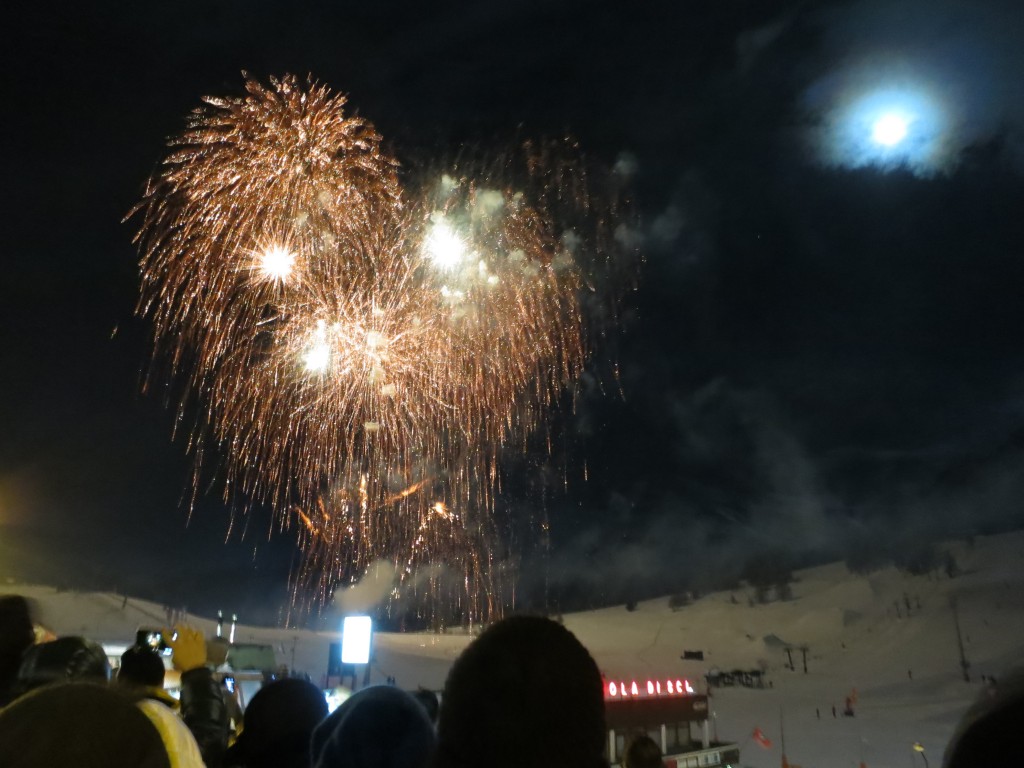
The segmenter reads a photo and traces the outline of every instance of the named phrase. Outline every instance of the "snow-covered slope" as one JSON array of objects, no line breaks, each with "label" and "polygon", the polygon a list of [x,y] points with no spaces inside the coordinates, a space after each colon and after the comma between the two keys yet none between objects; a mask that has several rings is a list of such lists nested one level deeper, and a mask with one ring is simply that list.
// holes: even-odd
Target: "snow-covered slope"
[{"label": "snow-covered slope", "polygon": [[[700,682],[708,669],[765,669],[770,689],[715,688],[712,701],[718,735],[742,743],[742,763],[757,768],[780,765],[780,719],[784,722],[787,758],[805,768],[856,767],[862,760],[870,767],[924,765],[911,746],[921,742],[932,765],[937,765],[958,718],[983,689],[981,675],[997,677],[1024,661],[1024,531],[948,545],[961,572],[957,575],[908,576],[890,568],[864,576],[853,576],[839,563],[797,572],[791,600],[753,605],[750,590],[711,594],[673,611],[667,598],[640,603],[632,612],[621,606],[565,616],[563,621],[591,651],[608,677],[626,679],[683,675]],[[58,592],[50,588],[8,584],[5,591],[35,598],[42,622],[58,634],[79,633],[105,642],[129,642],[138,626],[165,625],[172,616],[160,605],[116,595]],[[393,674],[403,687],[440,687],[452,661],[471,638],[463,635],[379,634],[375,638],[374,680]],[[331,634],[239,626],[235,639],[273,644],[280,662],[320,677],[326,670],[328,644],[338,638]],[[972,682],[964,682],[951,598],[955,598],[965,657]],[[748,738],[757,726],[774,741],[767,751]],[[799,649],[792,653],[795,669],[787,669],[786,646],[807,648],[807,673]],[[186,620],[212,633],[216,622],[191,615]],[[856,693],[855,717],[842,716],[846,698]],[[704,661],[682,661],[683,650],[703,650]]]},{"label": "snow-covered slope", "polygon": [[[932,765],[938,765],[954,726],[968,705],[984,691],[981,675],[998,677],[1024,660],[1024,532],[949,544],[961,573],[952,579],[940,571],[930,576],[908,576],[890,568],[862,577],[850,575],[841,563],[797,572],[791,601],[751,606],[750,591],[713,594],[673,613],[666,598],[641,604],[630,614],[620,607],[566,617],[566,623],[593,652],[609,675],[628,678],[671,673],[700,678],[708,668],[765,668],[772,688],[760,690],[738,688],[714,689],[712,703],[720,735],[743,743],[742,764],[759,767],[780,765],[780,717],[784,723],[788,759],[802,766],[894,766],[925,765],[911,749],[915,741],[923,744]],[[970,682],[964,682],[951,597],[955,599]],[[764,750],[748,738],[758,726],[773,740],[772,750]],[[788,669],[784,645],[808,647],[806,674],[800,651],[792,651],[795,670]],[[681,661],[682,650],[704,650],[705,662]],[[844,717],[845,699],[856,692],[855,717]]]}]

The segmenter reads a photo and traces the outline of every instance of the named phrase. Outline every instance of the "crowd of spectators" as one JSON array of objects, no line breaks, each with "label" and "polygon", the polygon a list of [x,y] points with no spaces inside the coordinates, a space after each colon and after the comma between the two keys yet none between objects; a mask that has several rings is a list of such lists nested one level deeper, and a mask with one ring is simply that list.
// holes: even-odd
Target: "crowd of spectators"
[{"label": "crowd of spectators", "polygon": [[[181,625],[167,638],[173,665],[181,674],[180,698],[174,700],[164,689],[165,666],[157,650],[139,643],[124,652],[115,678],[102,646],[80,636],[37,642],[28,604],[21,596],[0,597],[0,766],[7,768],[304,768],[599,768],[608,768],[603,682],[595,661],[576,637],[561,624],[542,617],[515,616],[496,623],[471,642],[451,668],[440,700],[430,691],[405,692],[392,685],[369,686],[354,694],[330,714],[322,691],[306,680],[288,677],[267,682],[252,698],[235,724],[224,689],[209,663],[205,638],[199,631]],[[1010,756],[1024,701],[1019,689],[989,706],[975,707],[962,724],[946,757],[949,768],[971,767],[982,753],[988,764],[1011,764],[999,759]],[[657,742],[639,733],[625,749],[622,768],[657,768],[664,763]]]}]

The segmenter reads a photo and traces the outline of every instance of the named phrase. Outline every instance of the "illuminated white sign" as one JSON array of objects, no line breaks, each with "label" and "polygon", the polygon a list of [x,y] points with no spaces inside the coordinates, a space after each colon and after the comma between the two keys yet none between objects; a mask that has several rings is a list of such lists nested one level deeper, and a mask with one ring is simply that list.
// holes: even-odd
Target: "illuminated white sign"
[{"label": "illuminated white sign", "polygon": [[372,631],[372,618],[367,616],[349,616],[344,619],[342,634],[342,664],[366,664],[369,660],[370,646]]}]

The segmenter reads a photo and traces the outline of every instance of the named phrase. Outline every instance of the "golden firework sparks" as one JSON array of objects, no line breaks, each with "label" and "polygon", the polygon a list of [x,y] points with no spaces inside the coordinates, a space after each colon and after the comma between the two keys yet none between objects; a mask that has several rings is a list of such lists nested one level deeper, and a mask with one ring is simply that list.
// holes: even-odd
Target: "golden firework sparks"
[{"label": "golden firework sparks", "polygon": [[[374,559],[389,559],[400,572],[398,590],[415,582],[415,572],[444,564],[461,574],[454,598],[476,617],[489,618],[501,609],[490,573],[494,533],[491,521],[501,448],[543,426],[548,404],[581,373],[587,351],[578,296],[585,280],[574,253],[575,233],[558,232],[555,205],[586,203],[576,176],[536,152],[528,164],[535,188],[518,188],[500,173],[475,173],[463,163],[416,193],[402,188],[397,166],[371,124],[345,113],[346,98],[316,83],[286,76],[264,85],[247,78],[245,97],[205,98],[135,209],[140,218],[141,294],[138,311],[153,322],[155,355],[186,381],[181,414],[194,402],[206,418],[192,436],[199,462],[212,442],[225,476],[225,495],[274,506],[285,526],[297,511],[305,560],[295,582],[323,605],[337,584],[359,577]],[[431,575],[426,597],[437,600],[440,580]]]}]

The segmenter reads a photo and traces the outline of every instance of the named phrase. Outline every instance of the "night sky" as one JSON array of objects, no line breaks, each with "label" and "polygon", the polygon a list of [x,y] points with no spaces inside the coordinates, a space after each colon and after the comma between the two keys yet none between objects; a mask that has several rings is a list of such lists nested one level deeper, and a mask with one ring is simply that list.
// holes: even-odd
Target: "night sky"
[{"label": "night sky", "polygon": [[[294,554],[291,534],[271,534],[270,512],[257,509],[234,526],[215,483],[188,515],[191,464],[182,438],[172,442],[175,402],[140,390],[150,350],[146,324],[133,315],[139,285],[132,223],[121,223],[200,96],[241,93],[243,69],[257,77],[308,73],[350,96],[350,106],[373,123],[407,166],[468,147],[504,146],[517,136],[576,136],[591,160],[629,173],[636,218],[627,225],[644,255],[636,290],[624,291],[621,326],[607,346],[621,365],[618,383],[599,362],[581,383],[577,409],[555,418],[553,455],[509,456],[500,516],[532,519],[542,504],[552,524],[551,552],[525,547],[523,593],[566,609],[724,583],[755,552],[782,553],[796,564],[843,556],[850,546],[893,546],[1024,525],[1024,99],[1024,19],[1016,0],[813,3],[719,0],[330,3],[188,0],[172,3],[32,4],[9,21],[3,53],[3,269],[0,292],[0,576],[84,588],[114,589],[203,612],[231,609],[252,620],[277,620]],[[907,120],[907,137],[891,149],[871,140],[872,120],[893,110]]]}]

